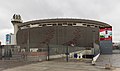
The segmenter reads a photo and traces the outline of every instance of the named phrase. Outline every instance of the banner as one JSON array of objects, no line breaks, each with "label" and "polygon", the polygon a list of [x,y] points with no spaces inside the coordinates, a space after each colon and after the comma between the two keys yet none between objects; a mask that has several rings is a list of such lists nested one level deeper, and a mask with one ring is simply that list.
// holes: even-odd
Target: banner
[{"label": "banner", "polygon": [[112,40],[112,28],[100,28],[100,40]]}]

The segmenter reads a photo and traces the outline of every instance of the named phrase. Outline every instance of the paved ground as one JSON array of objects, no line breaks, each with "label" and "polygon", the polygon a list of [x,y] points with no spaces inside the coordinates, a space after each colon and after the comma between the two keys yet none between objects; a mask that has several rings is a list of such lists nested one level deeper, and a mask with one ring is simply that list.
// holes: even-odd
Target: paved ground
[{"label": "paved ground", "polygon": [[[92,61],[90,60],[82,60],[84,61],[78,60],[69,60],[69,62],[65,62],[67,61],[64,59],[57,59],[49,61],[37,62],[28,62],[12,61],[0,61],[0,71],[120,71],[120,54],[114,54],[110,55],[100,55],[99,59],[97,61],[96,66],[92,66],[90,62]],[[103,67],[105,67],[105,64],[111,64],[113,66],[112,69],[113,70],[107,70]]]},{"label": "paved ground", "polygon": [[98,59],[96,64],[98,65],[96,66],[104,66],[104,68],[106,64],[111,64],[114,69],[113,71],[120,71],[120,53],[116,53],[118,54],[105,55],[100,55],[100,57]]},{"label": "paved ground", "polygon": [[120,71],[120,68],[117,68],[112,71]]},{"label": "paved ground", "polygon": [[113,54],[120,54],[120,49],[115,49],[117,50],[113,50]]},{"label": "paved ground", "polygon": [[15,61],[9,60],[1,61],[0,59],[0,71],[4,70],[5,69],[14,68],[19,66],[23,66],[35,63],[37,62],[27,62]]},{"label": "paved ground", "polygon": [[22,66],[17,67],[9,69],[3,70],[4,71],[111,71],[109,70],[105,70],[105,69],[98,66],[93,66],[89,63],[79,62],[63,62],[49,61],[43,61],[45,62],[41,62],[33,64]]},{"label": "paved ground", "polygon": [[100,56],[97,61],[97,65],[104,66],[106,64],[110,64],[114,67],[120,67],[120,54],[113,54],[111,55],[100,55]]}]

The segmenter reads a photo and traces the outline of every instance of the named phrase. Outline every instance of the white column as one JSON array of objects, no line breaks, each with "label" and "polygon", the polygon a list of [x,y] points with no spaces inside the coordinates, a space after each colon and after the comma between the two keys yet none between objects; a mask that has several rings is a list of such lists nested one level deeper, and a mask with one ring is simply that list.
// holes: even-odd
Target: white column
[{"label": "white column", "polygon": [[18,23],[17,23],[15,24],[14,25],[14,44],[17,45],[16,37],[18,30]]}]

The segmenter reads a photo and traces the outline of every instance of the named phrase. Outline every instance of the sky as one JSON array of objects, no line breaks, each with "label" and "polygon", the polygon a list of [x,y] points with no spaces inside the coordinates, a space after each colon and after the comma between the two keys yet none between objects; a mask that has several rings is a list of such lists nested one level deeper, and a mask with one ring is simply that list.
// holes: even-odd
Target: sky
[{"label": "sky", "polygon": [[120,41],[120,36],[119,38],[120,33],[119,30],[120,30],[119,26],[120,14],[120,0],[0,0],[0,42],[1,40],[2,44],[5,44],[5,35],[9,33],[13,33],[14,30],[11,21],[13,14],[20,14],[22,17],[22,19],[25,23],[25,21],[36,20],[46,18],[56,18],[63,17],[68,18],[66,17],[73,18],[86,19],[95,20],[103,22],[110,24],[113,28],[113,41],[116,42]]}]

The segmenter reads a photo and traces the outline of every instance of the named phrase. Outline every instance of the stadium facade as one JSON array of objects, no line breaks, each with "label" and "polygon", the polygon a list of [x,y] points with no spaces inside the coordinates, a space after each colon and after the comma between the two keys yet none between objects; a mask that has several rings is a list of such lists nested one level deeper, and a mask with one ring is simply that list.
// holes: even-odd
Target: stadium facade
[{"label": "stadium facade", "polygon": [[[45,52],[49,51],[46,49],[49,47],[51,49],[50,54],[56,54],[66,53],[66,47],[72,48],[68,50],[70,51],[68,52],[72,52],[78,50],[84,49],[88,49],[95,48],[94,45],[95,44],[97,44],[99,47],[100,45],[101,53],[112,53],[112,45],[110,45],[108,44],[112,44],[112,26],[106,23],[97,21],[84,19],[66,18],[47,19],[33,20],[34,21],[23,22],[20,15],[14,15],[12,20],[11,22],[13,23],[14,27],[15,40],[15,44],[25,51],[34,52]],[[108,34],[109,32],[110,34],[110,35]],[[107,48],[107,49],[104,48],[108,47]],[[104,46],[105,44],[106,46]],[[109,48],[108,46],[109,45]]]}]

